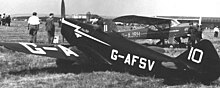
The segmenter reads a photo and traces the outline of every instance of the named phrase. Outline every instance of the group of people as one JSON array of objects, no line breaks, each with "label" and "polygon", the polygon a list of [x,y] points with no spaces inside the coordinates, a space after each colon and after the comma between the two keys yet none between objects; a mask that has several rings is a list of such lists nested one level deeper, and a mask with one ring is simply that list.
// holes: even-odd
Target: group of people
[{"label": "group of people", "polygon": [[[32,16],[30,18],[29,16],[28,23],[28,27],[29,33],[31,36],[30,42],[32,43],[36,43],[37,41],[37,33],[39,29],[40,21],[39,17],[38,17],[36,12],[33,12]],[[53,13],[50,13],[48,18],[46,19],[46,23],[45,25],[48,37],[48,43],[50,44],[54,43],[53,42],[55,30],[54,17],[53,19],[54,15]]]},{"label": "group of people", "polygon": [[0,25],[1,25],[5,26],[7,23],[7,26],[10,26],[11,20],[11,18],[9,14],[7,17],[5,13],[3,13],[3,17],[0,13]]}]

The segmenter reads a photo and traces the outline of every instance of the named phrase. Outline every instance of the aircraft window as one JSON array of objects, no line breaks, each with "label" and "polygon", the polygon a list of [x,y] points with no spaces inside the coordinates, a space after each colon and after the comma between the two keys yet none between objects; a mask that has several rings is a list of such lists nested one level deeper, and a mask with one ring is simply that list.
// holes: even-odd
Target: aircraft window
[{"label": "aircraft window", "polygon": [[115,22],[116,25],[120,25],[123,26],[125,24],[121,22]]},{"label": "aircraft window", "polygon": [[158,31],[158,30],[155,26],[151,25],[152,26],[148,26],[149,29],[153,31]]},{"label": "aircraft window", "polygon": [[165,29],[169,28],[169,24],[161,24],[156,26],[158,27],[156,28],[164,30]]}]

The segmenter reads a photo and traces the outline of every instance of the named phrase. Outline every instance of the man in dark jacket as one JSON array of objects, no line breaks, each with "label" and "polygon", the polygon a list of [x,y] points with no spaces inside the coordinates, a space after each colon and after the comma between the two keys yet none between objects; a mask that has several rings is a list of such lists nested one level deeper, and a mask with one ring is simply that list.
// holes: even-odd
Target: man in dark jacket
[{"label": "man in dark jacket", "polygon": [[197,43],[201,40],[202,36],[201,37],[202,33],[202,32],[199,27],[200,26],[193,26],[193,23],[190,23],[189,32],[190,32],[189,45],[194,46],[197,41]]},{"label": "man in dark jacket", "polygon": [[54,15],[55,14],[51,13],[49,14],[49,18],[46,19],[46,25],[45,23],[47,34],[48,32],[48,43],[51,44],[53,43],[54,35],[55,31],[54,18],[53,19]]},{"label": "man in dark jacket", "polygon": [[5,21],[8,25],[9,26],[10,26],[11,20],[11,19],[10,15],[8,15],[5,20]]}]

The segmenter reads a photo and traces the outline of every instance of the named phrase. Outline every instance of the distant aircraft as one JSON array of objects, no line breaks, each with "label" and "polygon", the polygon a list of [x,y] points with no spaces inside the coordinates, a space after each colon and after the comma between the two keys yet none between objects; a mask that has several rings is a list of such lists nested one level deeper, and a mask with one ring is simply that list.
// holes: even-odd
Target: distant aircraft
[{"label": "distant aircraft", "polygon": [[[180,38],[186,38],[190,36],[190,34],[189,30],[190,26],[189,23],[180,23],[176,20],[172,19],[161,18],[153,17],[148,17],[132,15],[126,15],[128,16],[123,16],[113,19],[114,22],[120,22],[126,24],[137,25],[139,26],[130,26],[133,27],[140,27],[138,28],[131,28],[130,30],[118,32],[120,33],[125,37],[129,39],[159,39],[163,40],[166,39],[172,44],[174,43],[174,39],[177,43],[181,44],[182,43]],[[192,27],[197,28],[198,28],[197,25],[192,25]],[[127,25],[122,25],[122,26],[118,26],[121,27],[123,30],[123,26],[126,26]],[[162,43],[161,41],[156,44],[158,44]]]},{"label": "distant aircraft", "polygon": [[[220,60],[218,55],[212,43],[208,40],[203,40],[198,43],[194,46],[187,50],[176,58],[170,57],[146,47],[131,41],[125,38],[118,33],[113,31],[108,33],[106,33],[95,28],[91,25],[86,23],[82,23],[78,21],[72,19],[62,18],[62,24],[61,33],[70,45],[66,46],[62,45],[39,45],[32,43],[0,43],[0,45],[4,46],[9,49],[21,52],[32,54],[52,57],[57,58],[57,65],[65,69],[74,67],[76,64],[84,69],[88,69],[89,68],[94,70],[98,66],[98,70],[103,69],[110,70],[115,69],[118,71],[122,71],[131,72],[136,74],[147,75],[152,75],[156,77],[161,77],[166,79],[170,79],[174,78],[173,80],[179,79],[180,80],[193,80],[198,81],[204,83],[208,83],[219,78],[220,74],[220,69],[219,71],[220,64]],[[72,50],[67,47],[77,47],[77,50]],[[77,70],[76,68],[71,70]]]}]

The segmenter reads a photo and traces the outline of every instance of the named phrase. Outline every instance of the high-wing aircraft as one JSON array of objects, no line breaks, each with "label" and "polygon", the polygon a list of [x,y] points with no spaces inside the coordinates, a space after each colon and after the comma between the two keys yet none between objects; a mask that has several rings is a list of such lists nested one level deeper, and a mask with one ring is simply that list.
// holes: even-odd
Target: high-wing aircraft
[{"label": "high-wing aircraft", "polygon": [[[129,38],[130,39],[159,39],[163,40],[166,39],[172,44],[174,43],[174,39],[177,43],[181,44],[182,43],[180,37],[185,38],[189,37],[190,31],[189,32],[190,24],[188,23],[180,23],[176,20],[172,19],[161,18],[153,17],[148,17],[132,15],[126,15],[128,16],[123,16],[113,19],[114,22],[118,22],[126,24],[127,24],[132,27],[126,31],[122,31],[118,32],[120,33],[125,37]],[[120,26],[123,30],[123,27],[128,26],[126,25],[119,25],[119,28]],[[190,27],[198,28],[197,25],[193,25]],[[158,42],[157,44],[164,43],[162,42]]]},{"label": "high-wing aircraft", "polygon": [[[99,30],[93,26],[89,24],[80,22],[72,19],[62,18],[62,24],[61,33],[70,45],[69,46],[59,45],[39,45],[32,43],[0,43],[0,45],[4,46],[9,49],[30,54],[46,56],[57,58],[61,62],[58,61],[56,65],[66,67],[63,69],[74,67],[77,63],[77,65],[82,67],[82,69],[87,68],[93,69],[98,66],[98,70],[103,68],[107,70],[112,70],[131,72],[136,74],[147,75],[152,75],[156,77],[162,77],[168,79],[177,78],[181,80],[193,80],[206,83],[218,79],[220,75],[220,69],[219,71],[220,64],[220,60],[218,55],[212,43],[208,40],[203,40],[198,43],[190,48],[176,58],[170,57],[158,52],[144,46],[131,41],[125,38],[118,33],[113,31],[109,33],[104,32]],[[74,50],[66,47],[78,47]],[[76,68],[71,70],[77,70]]]}]

